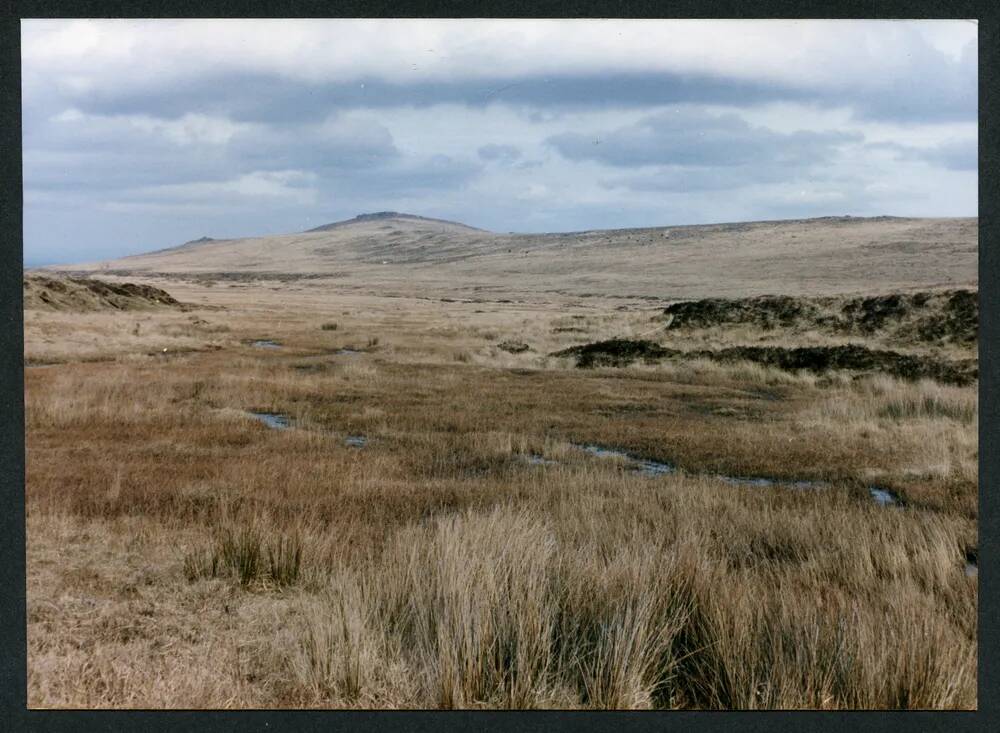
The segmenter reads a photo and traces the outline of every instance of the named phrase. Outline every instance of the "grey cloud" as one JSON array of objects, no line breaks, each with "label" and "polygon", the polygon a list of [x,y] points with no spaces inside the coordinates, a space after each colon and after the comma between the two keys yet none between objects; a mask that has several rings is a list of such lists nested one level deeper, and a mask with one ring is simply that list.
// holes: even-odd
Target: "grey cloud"
[{"label": "grey cloud", "polygon": [[610,178],[602,181],[602,185],[607,188],[625,188],[636,191],[654,191],[676,193],[703,191],[718,191],[740,188],[748,185],[785,182],[797,176],[797,170],[772,166],[739,166],[717,167],[683,166],[667,166],[650,173]]},{"label": "grey cloud", "polygon": [[424,158],[409,158],[392,165],[376,169],[365,169],[357,171],[348,182],[332,181],[333,187],[355,195],[363,194],[382,199],[423,194],[432,194],[436,191],[445,191],[459,187],[475,178],[483,169],[482,164],[469,160],[439,154]]},{"label": "grey cloud", "polygon": [[893,153],[897,159],[905,160],[922,161],[936,167],[959,171],[973,171],[978,170],[978,145],[976,140],[968,139],[947,141],[931,147],[918,147],[889,142],[871,143],[867,147],[874,150],[884,150]]},{"label": "grey cloud", "polygon": [[198,181],[222,181],[248,172],[300,169],[331,176],[365,168],[381,169],[399,162],[402,156],[388,130],[374,121],[361,119],[333,119],[321,124],[284,126],[257,125],[240,127],[227,142],[180,144],[159,131],[138,129],[125,118],[91,116],[75,121],[42,120],[26,139],[24,159],[25,184],[42,189],[71,189],[79,187],[96,190]]},{"label": "grey cloud", "polygon": [[90,150],[25,150],[23,161],[25,186],[32,189],[52,191],[63,190],[68,192],[78,190],[94,192],[193,180],[223,180],[232,174],[228,166],[203,156],[179,156],[174,154],[127,147],[117,151],[101,152]]},{"label": "grey cloud", "polygon": [[[860,118],[911,121],[975,120],[978,110],[974,59],[955,62],[931,49],[886,80],[871,88],[795,86],[791,84],[720,77],[707,74],[629,73],[508,77],[500,76],[490,79],[442,81],[417,80],[404,85],[374,79],[329,83],[313,83],[283,78],[275,74],[220,73],[158,85],[140,91],[104,86],[76,94],[64,92],[66,102],[89,112],[106,115],[143,113],[173,119],[190,112],[226,116],[239,121],[290,122],[319,121],[335,110],[405,106],[420,107],[451,103],[480,108],[496,103],[510,104],[542,117],[562,109],[631,108],[691,103],[742,106],[784,101],[814,104],[826,107],[851,107]],[[26,102],[34,108],[44,105],[37,98],[61,94],[42,80],[26,88]]]},{"label": "grey cloud", "polygon": [[245,178],[251,184],[259,182],[267,185],[268,190],[278,187],[276,195],[265,192],[264,196],[274,201],[295,200],[297,192],[308,192],[319,201],[366,198],[377,201],[446,192],[459,187],[471,180],[483,169],[480,163],[441,155],[402,159],[383,166],[353,170],[349,177],[320,169],[261,170],[234,176],[223,180],[188,180],[120,190],[116,199],[126,201],[187,201],[206,198],[213,202],[231,205],[244,199],[252,200],[256,186],[243,187],[233,184]]},{"label": "grey cloud", "polygon": [[389,130],[376,121],[353,120],[336,120],[324,125],[304,126],[268,126],[254,134],[236,136],[227,152],[235,160],[245,161],[253,167],[280,169],[304,167],[317,170],[360,169],[381,166],[402,157]]},{"label": "grey cloud", "polygon": [[208,115],[198,110],[189,111],[189,115],[202,116],[229,128],[226,141],[199,140],[196,133],[187,143],[171,137],[167,128],[183,127],[186,116],[159,117],[151,113],[138,110],[128,114],[85,113],[78,118],[55,115],[25,121],[25,149],[43,147],[48,150],[85,150],[110,154],[128,147],[163,153],[183,153],[197,147],[200,155],[226,155],[235,159],[255,158],[272,161],[278,155],[292,155],[305,159],[335,162],[338,167],[364,167],[398,157],[399,153],[389,130],[375,120],[334,114],[326,119],[279,125],[241,122],[225,115]]},{"label": "grey cloud", "polygon": [[974,41],[967,44],[958,60],[953,60],[931,46],[923,38],[915,37],[910,39],[913,46],[906,58],[906,66],[900,67],[891,65],[878,69],[878,83],[869,88],[855,91],[843,90],[845,102],[853,108],[856,117],[868,120],[892,120],[904,122],[976,121],[978,114],[978,78],[977,45]]},{"label": "grey cloud", "polygon": [[[816,95],[807,91],[755,82],[730,80],[703,75],[684,76],[662,73],[505,77],[477,80],[436,81],[419,80],[404,85],[373,79],[339,83],[311,83],[283,78],[276,75],[244,73],[208,76],[169,83],[138,91],[106,87],[67,96],[67,101],[90,113],[111,115],[143,113],[173,119],[189,112],[227,116],[240,121],[289,121],[318,120],[339,109],[391,107],[400,106],[424,107],[447,102],[481,108],[499,102],[535,109],[557,108],[632,107],[688,102],[742,104],[793,99],[807,101]],[[36,90],[40,94],[55,94],[54,90]]]},{"label": "grey cloud", "polygon": [[713,115],[687,107],[647,117],[633,125],[594,135],[569,132],[551,137],[546,141],[570,160],[590,160],[613,166],[628,167],[648,165],[735,166],[755,164],[780,165],[811,165],[827,161],[834,155],[838,146],[862,140],[861,135],[852,133],[803,131],[787,134],[752,125],[734,114]]},{"label": "grey cloud", "polygon": [[479,147],[477,153],[481,159],[489,161],[495,161],[500,160],[509,162],[515,160],[521,156],[521,150],[514,145],[496,144],[489,144]]},{"label": "grey cloud", "polygon": [[941,144],[933,148],[928,159],[937,163],[943,167],[952,170],[978,170],[978,144],[974,141],[960,141]]}]

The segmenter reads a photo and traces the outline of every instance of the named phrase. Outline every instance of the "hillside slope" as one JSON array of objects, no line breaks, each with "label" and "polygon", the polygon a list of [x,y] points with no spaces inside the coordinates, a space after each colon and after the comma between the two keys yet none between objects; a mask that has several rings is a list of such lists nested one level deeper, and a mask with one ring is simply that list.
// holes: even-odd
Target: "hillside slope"
[{"label": "hillside slope", "polygon": [[497,234],[446,221],[382,212],[296,234],[225,240],[200,240],[167,250],[110,261],[52,268],[69,271],[152,276],[329,277],[345,287],[468,294],[543,293],[665,299],[770,294],[808,295],[977,286],[978,219],[832,218],[632,229],[598,230],[560,234]]}]

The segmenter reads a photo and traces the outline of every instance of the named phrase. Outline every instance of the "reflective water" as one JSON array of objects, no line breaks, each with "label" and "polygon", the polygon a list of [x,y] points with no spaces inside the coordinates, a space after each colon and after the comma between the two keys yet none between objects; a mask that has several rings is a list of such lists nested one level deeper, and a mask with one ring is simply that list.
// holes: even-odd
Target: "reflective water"
[{"label": "reflective water", "polygon": [[[638,457],[621,450],[595,444],[573,444],[574,446],[595,456],[603,458],[617,458],[626,462],[630,469],[648,476],[657,476],[675,473],[677,468],[669,463]],[[716,478],[733,485],[761,488],[779,486],[796,490],[808,490],[829,488],[830,484],[826,482],[801,479],[781,479],[766,477],[747,477],[731,476],[719,474]],[[897,504],[898,497],[886,491],[879,489],[873,495],[880,504]],[[541,463],[528,457],[530,463]]]},{"label": "reflective water", "polygon": [[[676,468],[670,464],[634,456],[624,451],[594,444],[572,444],[577,448],[599,458],[615,458],[624,461],[630,470],[652,477],[670,474],[676,472]],[[801,480],[787,480],[764,477],[736,477],[719,474],[713,477],[730,484],[758,488],[777,486],[800,490],[829,488],[829,484],[821,481]],[[291,427],[290,417],[279,413],[249,412],[248,414],[274,429],[286,429]],[[899,497],[889,490],[872,486],[869,490],[870,495],[881,506],[895,506],[899,504]],[[560,462],[535,454],[521,456],[530,465],[556,465]],[[346,446],[360,448],[367,446],[368,439],[362,435],[349,435],[343,440]],[[966,575],[977,575],[978,569],[976,564],[968,562],[965,568]]]},{"label": "reflective water", "polygon": [[262,422],[269,427],[275,429],[286,429],[290,427],[291,423],[289,417],[283,414],[278,413],[248,412],[250,416]]},{"label": "reflective water", "polygon": [[719,475],[716,477],[727,483],[735,485],[763,488],[774,486],[779,486],[799,490],[821,489],[829,488],[829,484],[821,481],[803,480],[792,480],[762,477],[738,477],[723,475]]},{"label": "reflective water", "polygon": [[256,340],[251,343],[251,346],[258,348],[275,349],[281,348],[281,344],[272,340]]},{"label": "reflective water", "polygon": [[869,492],[873,499],[881,506],[891,506],[898,505],[899,501],[898,496],[889,490],[873,486],[869,488]]},{"label": "reflective water", "polygon": [[522,457],[523,459],[530,464],[535,465],[556,465],[558,462],[554,460],[543,458],[545,457],[535,454],[530,454]]},{"label": "reflective water", "polygon": [[[257,412],[249,411],[248,415],[262,422],[270,428],[281,430],[292,428],[292,422],[289,416],[279,413]],[[344,444],[350,447],[358,448],[362,448],[366,446],[368,441],[367,437],[362,435],[347,435],[344,440]]]},{"label": "reflective water", "polygon": [[633,456],[623,451],[594,444],[572,444],[576,447],[600,458],[618,458],[627,462],[630,469],[648,476],[656,476],[669,474],[676,471],[675,467],[666,463]]}]

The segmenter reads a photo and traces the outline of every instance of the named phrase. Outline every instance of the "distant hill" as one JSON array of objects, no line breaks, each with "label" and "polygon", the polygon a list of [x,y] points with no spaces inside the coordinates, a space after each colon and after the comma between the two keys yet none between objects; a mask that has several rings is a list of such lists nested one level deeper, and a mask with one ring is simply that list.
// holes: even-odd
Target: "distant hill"
[{"label": "distant hill", "polygon": [[212,242],[225,241],[203,236],[203,237],[183,243],[183,244],[152,251],[145,254],[156,254],[194,247]]},{"label": "distant hill", "polygon": [[653,300],[774,294],[801,295],[881,292],[948,287],[975,287],[978,283],[978,218],[950,219],[828,217],[799,220],[746,222],[539,234],[499,234],[448,221],[395,212],[378,212],[292,234],[222,240],[205,238],[165,250],[108,261],[45,268],[55,270],[134,277],[140,275],[211,279],[335,279],[339,287],[381,292],[464,293],[478,297],[492,293],[514,293],[647,298]]},{"label": "distant hill", "polygon": [[327,224],[307,230],[307,232],[318,232],[329,231],[358,223],[375,221],[398,220],[409,220],[438,223],[475,231],[485,231],[468,225],[452,221],[390,211],[377,212],[360,214],[353,218]]}]

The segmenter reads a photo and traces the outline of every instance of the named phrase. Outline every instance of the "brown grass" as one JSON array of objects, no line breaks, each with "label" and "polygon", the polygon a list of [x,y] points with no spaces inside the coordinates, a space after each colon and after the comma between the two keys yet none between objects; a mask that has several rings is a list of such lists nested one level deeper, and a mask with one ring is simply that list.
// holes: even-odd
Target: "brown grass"
[{"label": "brown grass", "polygon": [[[977,582],[963,573],[966,550],[977,547],[976,390],[871,377],[793,375],[753,365],[675,364],[586,371],[535,352],[508,354],[493,345],[537,328],[555,343],[590,335],[550,331],[557,321],[613,331],[640,324],[635,313],[516,303],[475,315],[476,306],[322,294],[308,289],[253,298],[212,287],[175,296],[229,307],[200,315],[228,328],[218,350],[203,348],[219,336],[192,331],[195,352],[144,357],[148,344],[110,344],[105,364],[79,362],[26,371],[29,703],[36,707],[975,708]],[[679,473],[652,479],[574,448],[572,442],[595,442],[678,465]],[[28,357],[48,327],[54,349],[73,353],[69,315],[28,319]],[[825,479],[827,489],[752,488],[725,484],[712,474]],[[296,428],[277,432],[245,416],[248,409],[288,414]],[[881,509],[866,494],[872,483],[897,491],[906,506]],[[253,338],[277,338],[285,347],[271,352],[243,344]],[[361,450],[343,444],[349,434],[369,438]],[[349,343],[367,350],[354,357],[335,353]],[[532,453],[557,462],[543,467],[523,460]],[[336,332],[319,327],[336,317]]]},{"label": "brown grass", "polygon": [[976,282],[978,219],[824,218],[818,219],[580,232],[575,234],[498,234],[445,224],[399,219],[357,222],[333,230],[220,241],[111,261],[68,266],[104,278],[116,272],[146,280],[158,273],[217,278],[220,288],[259,292],[264,286],[284,290],[288,282],[311,282],[305,278],[328,277],[325,288],[442,299],[452,302],[556,299],[564,295],[583,300],[610,297],[636,299],[731,297],[776,293],[810,295],[967,285]]}]

